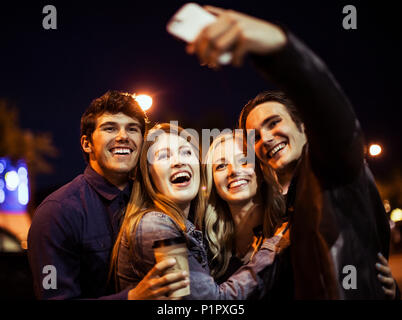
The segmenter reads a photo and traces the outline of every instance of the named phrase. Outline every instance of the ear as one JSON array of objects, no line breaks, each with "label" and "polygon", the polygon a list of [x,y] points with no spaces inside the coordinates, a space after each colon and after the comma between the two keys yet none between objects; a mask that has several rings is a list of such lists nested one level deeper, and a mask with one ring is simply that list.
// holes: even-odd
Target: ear
[{"label": "ear", "polygon": [[305,126],[303,122],[301,125],[301,127],[302,133],[304,137],[304,144],[307,143],[307,136],[305,130]]},{"label": "ear", "polygon": [[91,153],[92,151],[92,145],[90,141],[86,135],[83,135],[81,138],[81,145],[83,150],[87,153]]}]

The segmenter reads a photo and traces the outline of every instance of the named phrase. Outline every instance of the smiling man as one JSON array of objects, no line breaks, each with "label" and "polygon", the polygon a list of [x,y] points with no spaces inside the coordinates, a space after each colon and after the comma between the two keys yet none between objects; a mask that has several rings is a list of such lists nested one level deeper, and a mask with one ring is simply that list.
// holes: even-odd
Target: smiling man
[{"label": "smiling man", "polygon": [[[147,117],[131,95],[115,91],[110,91],[92,102],[81,118],[81,144],[85,160],[88,164],[85,172],[46,198],[36,210],[28,236],[28,255],[33,277],[36,296],[40,299],[59,299],[86,298],[109,299],[155,299],[161,297],[166,298],[165,294],[187,285],[186,274],[178,273],[161,276],[166,269],[174,265],[175,261],[165,261],[157,264],[137,286],[118,293],[114,291],[114,279],[108,280],[111,253],[132,188],[131,177],[137,165],[148,123]],[[54,273],[48,274],[49,266]]]},{"label": "smiling man", "polygon": [[260,94],[247,105],[241,115],[240,125],[246,130],[255,129],[255,144],[254,146],[257,157],[265,164],[273,168],[277,174],[284,193],[287,193],[292,178],[298,161],[302,154],[303,149],[307,141],[304,125],[301,120],[292,102],[282,92],[265,92]]},{"label": "smiling man", "polygon": [[[214,67],[219,66],[219,56],[230,51],[232,55],[232,64],[240,66],[247,54],[251,54],[253,61],[261,71],[291,98],[280,92],[262,93],[252,100],[243,108],[239,122],[240,127],[245,130],[255,130],[255,153],[265,168],[273,168],[276,172],[287,202],[286,216],[289,222],[291,244],[280,268],[280,289],[288,291],[290,297],[300,299],[375,299],[394,298],[397,290],[388,266],[381,267],[376,264],[384,259],[378,253],[388,257],[390,232],[386,214],[372,175],[364,159],[364,143],[363,134],[351,104],[324,63],[293,34],[277,25],[238,12],[207,6],[207,10],[216,16],[216,21],[205,28],[188,48],[188,52],[197,54],[202,64]],[[350,276],[357,284],[351,288],[347,283]],[[347,274],[350,269],[356,270],[353,274]],[[269,292],[274,299],[276,292]]]},{"label": "smiling man", "polygon": [[121,112],[114,114],[107,112],[97,118],[95,129],[92,134],[85,134],[81,136],[81,143],[84,152],[89,155],[89,164],[92,169],[122,190],[128,185],[128,175],[138,162],[139,150],[141,149],[143,138],[143,131],[144,123],[141,123],[137,120],[138,116],[134,118]]}]

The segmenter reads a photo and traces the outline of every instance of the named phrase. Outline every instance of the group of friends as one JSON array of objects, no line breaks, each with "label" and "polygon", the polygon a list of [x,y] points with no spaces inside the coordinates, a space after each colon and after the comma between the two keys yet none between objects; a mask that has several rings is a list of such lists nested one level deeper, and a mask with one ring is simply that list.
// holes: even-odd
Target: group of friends
[{"label": "group of friends", "polygon": [[[248,102],[240,113],[238,127],[241,131],[226,132],[213,140],[205,157],[201,156],[199,145],[187,130],[170,123],[157,124],[151,128],[147,116],[131,95],[117,91],[109,91],[92,102],[81,118],[81,146],[88,165],[83,173],[47,197],[36,210],[28,236],[28,255],[33,277],[36,296],[40,299],[172,299],[173,292],[190,285],[190,294],[182,299],[399,299],[399,290],[387,262],[390,236],[389,223],[373,177],[364,159],[364,143],[362,131],[351,104],[324,63],[294,35],[283,27],[238,12],[212,7],[205,7],[218,18],[202,31],[196,40],[187,46],[187,52],[198,56],[202,64],[219,69],[219,57],[226,52],[232,52],[232,65],[241,66],[246,56],[282,91],[262,92]],[[166,273],[177,262],[173,258],[156,263],[152,246],[154,241],[185,236],[188,250],[189,271]],[[44,266],[53,265],[57,271],[57,287],[44,286],[45,277]],[[348,265],[355,269],[355,286],[345,286],[345,269]]]}]

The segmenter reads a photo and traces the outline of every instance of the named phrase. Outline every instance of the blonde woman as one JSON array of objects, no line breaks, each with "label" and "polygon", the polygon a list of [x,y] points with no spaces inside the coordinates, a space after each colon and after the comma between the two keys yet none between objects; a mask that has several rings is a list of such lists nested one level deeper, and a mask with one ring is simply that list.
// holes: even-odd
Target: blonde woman
[{"label": "blonde woman", "polygon": [[140,169],[137,173],[138,178],[134,187],[119,236],[114,248],[112,259],[112,268],[116,269],[117,283],[121,289],[136,285],[152,267],[155,263],[154,253],[152,248],[154,241],[185,236],[189,252],[190,285],[191,293],[186,299],[248,299],[258,294],[257,286],[261,281],[262,271],[268,272],[278,250],[279,236],[264,243],[253,259],[225,282],[218,285],[210,275],[209,265],[201,231],[197,230],[191,219],[194,214],[198,215],[203,212],[205,207],[204,194],[201,187],[205,185],[204,178],[200,171],[199,151],[193,137],[181,128],[168,124],[160,124],[151,129],[145,139],[143,148],[140,158]]},{"label": "blonde woman", "polygon": [[280,193],[279,187],[272,172],[265,172],[265,180],[263,173],[250,154],[246,155],[242,134],[225,133],[215,139],[209,148],[204,165],[206,174],[208,203],[205,214],[198,217],[199,221],[204,227],[204,231],[209,247],[211,273],[218,282],[224,281],[240,267],[248,262],[264,239],[274,236],[276,230],[278,234],[286,230],[286,223],[283,219],[284,201]]},{"label": "blonde woman", "polygon": [[[283,217],[284,205],[277,182],[271,170],[262,172],[259,165],[255,163],[250,155],[246,158],[246,151],[241,134],[226,133],[216,138],[212,143],[206,156],[205,167],[208,203],[205,214],[198,217],[205,227],[205,234],[209,247],[211,273],[218,283],[224,281],[229,277],[240,267],[249,261],[264,237],[270,237],[274,234],[284,234],[288,237],[288,225]],[[291,264],[287,263],[290,252],[286,249],[276,257],[274,268],[264,280],[265,290],[264,299],[294,299]],[[379,255],[380,262],[376,266],[385,293],[395,297],[395,293],[384,287],[395,282],[385,258]]]}]

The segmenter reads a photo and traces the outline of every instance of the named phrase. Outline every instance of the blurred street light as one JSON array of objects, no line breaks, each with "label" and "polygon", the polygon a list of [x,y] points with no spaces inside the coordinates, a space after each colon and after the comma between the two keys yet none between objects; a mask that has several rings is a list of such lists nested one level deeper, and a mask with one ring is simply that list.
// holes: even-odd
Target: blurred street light
[{"label": "blurred street light", "polygon": [[371,144],[369,148],[369,152],[370,156],[375,157],[381,154],[382,153],[382,149],[380,145],[376,144]]},{"label": "blurred street light", "polygon": [[148,96],[150,95],[140,94],[142,95],[133,95],[134,98],[140,106],[144,111],[148,110],[152,105],[153,102],[152,97]]},{"label": "blurred street light", "polygon": [[394,209],[391,213],[390,217],[392,221],[396,222],[398,221],[402,221],[402,210],[398,208]]}]

